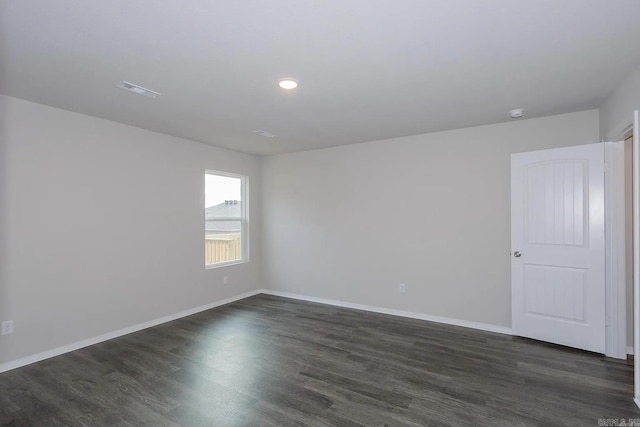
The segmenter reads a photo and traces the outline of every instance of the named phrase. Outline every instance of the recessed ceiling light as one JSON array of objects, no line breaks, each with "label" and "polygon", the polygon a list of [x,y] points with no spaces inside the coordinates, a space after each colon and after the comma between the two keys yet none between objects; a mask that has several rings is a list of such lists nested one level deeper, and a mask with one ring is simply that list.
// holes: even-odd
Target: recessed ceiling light
[{"label": "recessed ceiling light", "polygon": [[160,93],[128,82],[127,81],[123,81],[119,83],[118,82],[117,87],[146,97],[154,99],[161,95]]},{"label": "recessed ceiling light", "polygon": [[286,79],[281,79],[279,82],[279,86],[283,89],[287,90],[291,90],[297,88],[298,84],[299,83],[295,80],[290,78],[284,78]]},{"label": "recessed ceiling light", "polygon": [[523,117],[524,113],[524,109],[520,108],[518,109],[514,109],[510,111],[509,112],[509,116],[512,118],[519,118]]}]

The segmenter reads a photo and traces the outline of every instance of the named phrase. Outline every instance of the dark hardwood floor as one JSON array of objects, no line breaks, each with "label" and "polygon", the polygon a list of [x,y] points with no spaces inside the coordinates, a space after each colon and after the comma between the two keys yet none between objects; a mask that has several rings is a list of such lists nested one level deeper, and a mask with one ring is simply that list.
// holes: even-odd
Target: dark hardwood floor
[{"label": "dark hardwood floor", "polygon": [[264,295],[254,297],[0,374],[0,425],[7,426],[254,426],[325,425],[336,426],[519,426],[556,425],[597,426],[599,419],[640,418],[640,412],[632,401],[633,368],[631,362],[607,359],[603,356],[514,337]]}]

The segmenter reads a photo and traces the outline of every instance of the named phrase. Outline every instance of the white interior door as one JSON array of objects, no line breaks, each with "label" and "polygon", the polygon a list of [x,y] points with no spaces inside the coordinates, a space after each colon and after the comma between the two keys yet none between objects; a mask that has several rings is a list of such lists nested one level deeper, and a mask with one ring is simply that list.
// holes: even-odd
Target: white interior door
[{"label": "white interior door", "polygon": [[565,148],[513,154],[511,171],[512,223],[512,322],[513,334],[601,353],[605,352],[605,258],[604,145],[600,143]]}]

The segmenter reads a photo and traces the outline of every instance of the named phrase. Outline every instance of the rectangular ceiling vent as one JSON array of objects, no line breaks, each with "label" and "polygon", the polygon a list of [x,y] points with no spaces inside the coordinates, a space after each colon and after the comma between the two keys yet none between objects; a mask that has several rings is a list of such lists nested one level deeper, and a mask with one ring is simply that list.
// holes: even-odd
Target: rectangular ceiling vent
[{"label": "rectangular ceiling vent", "polygon": [[252,131],[252,133],[259,135],[263,137],[270,138],[274,138],[275,136],[275,135],[269,132],[262,130],[254,130],[256,131]]},{"label": "rectangular ceiling vent", "polygon": [[118,87],[143,96],[154,99],[161,95],[160,93],[140,86],[131,83],[126,81],[122,81],[117,85]]}]

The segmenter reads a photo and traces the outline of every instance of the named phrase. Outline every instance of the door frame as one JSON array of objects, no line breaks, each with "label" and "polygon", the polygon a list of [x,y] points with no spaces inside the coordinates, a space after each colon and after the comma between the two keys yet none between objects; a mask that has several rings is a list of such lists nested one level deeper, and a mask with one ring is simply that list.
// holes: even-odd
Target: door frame
[{"label": "door frame", "polygon": [[624,142],[604,142],[605,177],[605,305],[606,326],[605,331],[605,356],[626,360],[628,351],[627,340],[627,318],[626,307],[627,295],[626,270],[625,189],[625,157]]},{"label": "door frame", "polygon": [[633,279],[634,319],[633,324],[634,328],[634,400],[636,405],[640,407],[640,329],[638,326],[640,323],[640,123],[639,110],[634,110],[634,120],[632,125],[633,143],[633,230],[634,249],[633,264]]},{"label": "door frame", "polygon": [[631,123],[624,127],[622,131],[616,135],[616,140],[625,140],[628,136],[633,135],[633,147],[632,152],[633,176],[632,180],[633,186],[633,222],[633,329],[634,377],[634,401],[639,408],[640,406],[640,326],[640,284],[640,124],[640,119],[639,110],[633,111],[633,119]]}]

